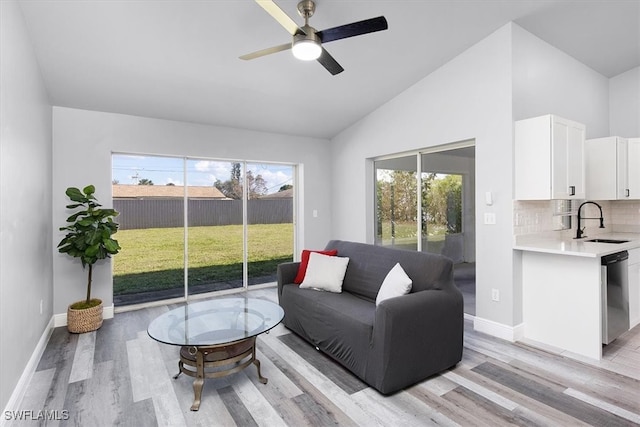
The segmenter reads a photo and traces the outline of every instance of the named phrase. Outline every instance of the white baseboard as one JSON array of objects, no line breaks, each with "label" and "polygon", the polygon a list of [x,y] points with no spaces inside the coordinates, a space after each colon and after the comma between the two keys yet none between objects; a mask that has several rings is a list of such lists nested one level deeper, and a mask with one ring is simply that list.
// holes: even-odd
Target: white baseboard
[{"label": "white baseboard", "polygon": [[[53,315],[54,323],[54,327],[61,327],[67,325],[67,312]],[[107,306],[103,307],[103,319],[110,319],[114,317],[114,305],[112,304],[111,306]]]},{"label": "white baseboard", "polygon": [[[26,392],[29,384],[37,368],[37,366],[46,348],[46,346],[53,331],[54,325],[54,317],[52,317],[45,328],[31,356],[28,361],[18,382],[15,387],[3,413],[5,414],[9,411],[15,410],[19,408]],[[0,425],[4,426],[9,424],[4,415]]]},{"label": "white baseboard", "polygon": [[510,326],[486,319],[477,317],[474,317],[474,329],[480,332],[513,342],[521,340],[524,336],[524,324],[522,323],[515,326]]}]

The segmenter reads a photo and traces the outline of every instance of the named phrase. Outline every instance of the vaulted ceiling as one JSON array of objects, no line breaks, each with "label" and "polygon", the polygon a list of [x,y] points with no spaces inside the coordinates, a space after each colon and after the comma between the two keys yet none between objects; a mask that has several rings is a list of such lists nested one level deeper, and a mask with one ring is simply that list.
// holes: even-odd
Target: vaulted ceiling
[{"label": "vaulted ceiling", "polygon": [[[290,41],[290,34],[252,0],[143,0],[113,1],[21,0],[20,4],[51,101],[54,105],[273,132],[330,138],[502,26],[512,21],[609,78],[640,65],[640,0],[316,0],[317,9],[309,24],[319,30],[382,15],[388,20],[388,30],[328,43],[324,46],[346,70],[333,77],[317,61],[301,62],[286,51],[249,61],[239,60],[240,55]],[[296,9],[297,1],[275,0],[282,10],[300,24],[304,24]]]}]

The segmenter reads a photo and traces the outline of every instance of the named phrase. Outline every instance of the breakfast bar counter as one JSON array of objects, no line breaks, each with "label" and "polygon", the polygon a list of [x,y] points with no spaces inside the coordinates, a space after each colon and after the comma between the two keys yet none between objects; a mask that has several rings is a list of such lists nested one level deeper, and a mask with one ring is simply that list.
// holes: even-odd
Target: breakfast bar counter
[{"label": "breakfast bar counter", "polygon": [[[630,251],[640,247],[640,233],[608,233],[588,237],[579,240],[568,238],[541,236],[519,236],[513,247],[521,261],[520,277],[522,288],[523,336],[529,342],[543,344],[542,347],[554,349],[568,356],[586,357],[590,359],[600,360],[602,356],[602,276],[601,260],[603,256],[626,250]],[[604,243],[587,241],[595,238],[614,240],[628,240],[623,243]]]}]

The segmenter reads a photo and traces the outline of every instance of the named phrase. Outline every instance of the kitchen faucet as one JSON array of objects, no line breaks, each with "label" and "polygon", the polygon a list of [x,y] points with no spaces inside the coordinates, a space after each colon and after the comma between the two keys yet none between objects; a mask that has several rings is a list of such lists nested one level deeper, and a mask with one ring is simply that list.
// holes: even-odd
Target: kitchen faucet
[{"label": "kitchen faucet", "polygon": [[[579,239],[585,237],[583,233],[585,227],[581,227],[581,221],[585,219],[599,219],[600,223],[600,228],[605,228],[604,223],[602,208],[598,203],[591,201],[585,201],[579,206],[577,216],[577,230],[575,239]],[[593,204],[599,208],[600,214],[600,218],[581,218],[581,208],[586,204]]]}]

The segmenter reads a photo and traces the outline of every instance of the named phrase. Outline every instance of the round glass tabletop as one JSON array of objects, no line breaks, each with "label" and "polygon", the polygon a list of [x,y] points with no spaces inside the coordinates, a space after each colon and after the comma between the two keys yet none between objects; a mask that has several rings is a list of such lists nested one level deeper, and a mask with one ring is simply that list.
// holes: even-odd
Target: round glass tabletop
[{"label": "round glass tabletop", "polygon": [[271,329],[281,322],[284,316],[284,311],[279,305],[266,300],[251,298],[221,298],[189,304],[174,309],[161,315],[151,322],[148,328],[148,333],[151,338],[167,344],[183,346],[210,346],[234,342],[256,336]]}]

